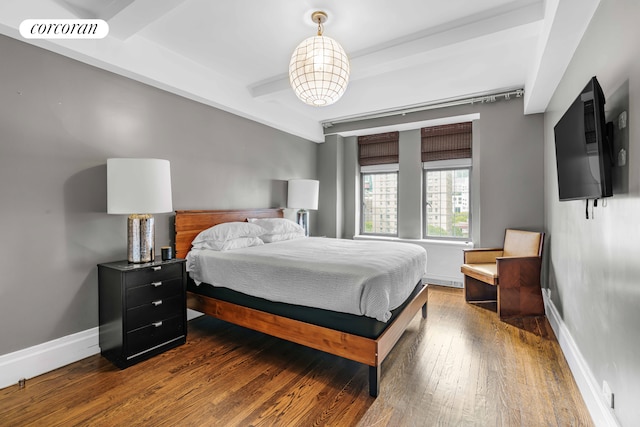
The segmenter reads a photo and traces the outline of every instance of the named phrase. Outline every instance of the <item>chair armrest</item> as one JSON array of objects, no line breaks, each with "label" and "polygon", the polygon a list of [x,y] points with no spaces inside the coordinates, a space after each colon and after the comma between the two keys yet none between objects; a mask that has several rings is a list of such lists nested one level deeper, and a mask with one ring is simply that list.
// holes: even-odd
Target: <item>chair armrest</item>
[{"label": "chair armrest", "polygon": [[481,248],[477,249],[469,249],[463,251],[464,255],[464,264],[481,264],[492,263],[496,262],[496,257],[502,257],[503,253],[503,248]]}]

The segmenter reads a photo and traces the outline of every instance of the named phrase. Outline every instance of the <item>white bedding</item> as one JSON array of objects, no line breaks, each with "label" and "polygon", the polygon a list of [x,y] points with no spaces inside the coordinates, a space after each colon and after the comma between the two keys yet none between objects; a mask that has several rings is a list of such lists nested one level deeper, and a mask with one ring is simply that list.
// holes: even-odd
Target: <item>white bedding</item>
[{"label": "white bedding", "polygon": [[203,249],[192,249],[187,256],[187,270],[197,284],[204,282],[215,286],[224,287],[243,293],[273,301],[313,307],[371,317],[384,322],[390,318],[391,311],[403,303],[424,275],[426,268],[426,250],[420,246],[408,243],[358,241],[339,239],[310,237],[221,252]]}]

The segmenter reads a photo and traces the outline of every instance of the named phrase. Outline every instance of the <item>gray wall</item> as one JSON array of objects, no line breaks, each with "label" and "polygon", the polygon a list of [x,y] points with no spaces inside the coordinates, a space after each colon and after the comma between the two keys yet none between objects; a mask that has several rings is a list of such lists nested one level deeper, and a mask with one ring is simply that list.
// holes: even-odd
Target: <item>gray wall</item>
[{"label": "gray wall", "polygon": [[[212,209],[286,206],[286,180],[292,178],[316,178],[317,144],[104,71],[0,35],[0,234],[2,241],[0,252],[0,355],[98,326],[97,263],[126,258],[126,216],[106,215],[106,159],[110,157],[151,157],[167,159],[171,161],[174,209]],[[170,244],[172,215],[156,215],[156,245]]]},{"label": "gray wall", "polygon": [[[341,237],[343,224],[342,210],[343,202],[343,138],[336,135],[329,138],[319,146],[317,158],[317,162],[318,178],[320,182],[319,189],[319,199],[317,217],[316,235],[331,237]],[[309,221],[313,221],[312,217]]]},{"label": "gray wall", "polygon": [[398,211],[397,215],[398,221],[398,237],[408,239],[422,239],[422,196],[423,192],[422,179],[423,173],[421,157],[421,134],[420,129],[406,131],[400,132],[399,139],[399,163],[400,167],[398,173]]},{"label": "gray wall", "polygon": [[[636,426],[640,417],[640,337],[638,330],[640,323],[640,229],[638,215],[640,208],[640,46],[640,3],[636,0],[602,0],[545,114],[545,220],[550,237],[549,284],[552,299],[600,387],[603,380],[608,382],[615,396],[615,414],[623,426]],[[622,143],[627,143],[628,168],[615,168],[614,196],[606,201],[606,206],[595,208],[595,219],[585,220],[583,201],[558,202],[553,126],[593,75],[598,77],[607,101],[605,111],[610,121],[628,104],[628,129],[616,134],[616,150]]]},{"label": "gray wall", "polygon": [[351,238],[358,233],[359,222],[359,218],[353,219],[356,203],[359,203],[360,191],[358,156],[357,137],[353,136],[344,138],[343,147],[343,198],[342,221],[343,225],[342,238]]},{"label": "gray wall", "polygon": [[[475,197],[472,201],[473,228],[473,241],[476,246],[491,247],[502,245],[505,228],[512,227],[536,230],[542,230],[544,226],[543,163],[543,114],[524,116],[522,98],[488,104],[466,105],[407,114],[400,117],[390,117],[336,125],[327,132],[346,132],[404,123],[424,121],[480,113],[480,118],[473,123],[473,159],[472,182]],[[422,185],[419,155],[419,132],[414,130],[401,131],[400,143],[399,208],[399,232],[406,238],[420,238]],[[355,157],[357,140],[354,136],[344,139],[345,170],[343,189],[357,188],[358,173]],[[358,230],[356,223],[356,200],[344,198],[344,231]],[[344,234],[344,238],[351,238],[354,234]],[[320,152],[326,149],[321,143]],[[352,193],[345,191],[345,195]]]}]

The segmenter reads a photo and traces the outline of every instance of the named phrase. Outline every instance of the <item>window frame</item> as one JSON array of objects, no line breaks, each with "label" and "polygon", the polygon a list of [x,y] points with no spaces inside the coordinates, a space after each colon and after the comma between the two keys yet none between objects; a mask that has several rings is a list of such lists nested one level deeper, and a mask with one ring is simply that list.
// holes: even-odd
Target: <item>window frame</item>
[{"label": "window frame", "polygon": [[[473,196],[472,191],[472,158],[462,158],[460,159],[444,160],[423,162],[423,196],[422,204],[423,216],[422,231],[423,239],[430,240],[437,240],[458,242],[467,241],[471,241],[472,237],[473,222],[472,217]],[[448,236],[430,236],[428,233],[428,189],[427,176],[428,172],[443,171],[455,171],[458,170],[467,170],[468,174],[468,236],[464,237]]]},{"label": "window frame", "polygon": [[[365,236],[396,237],[398,236],[398,219],[399,197],[399,163],[394,163],[392,164],[386,164],[362,166],[360,168],[360,217],[359,234]],[[394,172],[396,175],[396,213],[395,217],[396,229],[396,233],[378,233],[366,232],[364,229],[365,220],[364,182],[363,175],[374,175],[389,174]]]}]

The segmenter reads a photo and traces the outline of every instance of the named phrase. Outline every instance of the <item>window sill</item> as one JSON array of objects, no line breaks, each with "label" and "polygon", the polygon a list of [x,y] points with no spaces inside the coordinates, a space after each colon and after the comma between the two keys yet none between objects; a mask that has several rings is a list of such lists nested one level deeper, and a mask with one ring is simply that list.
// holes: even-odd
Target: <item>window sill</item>
[{"label": "window sill", "polygon": [[473,248],[473,243],[469,241],[439,240],[441,239],[412,239],[393,237],[386,236],[364,235],[354,235],[352,239],[357,240],[387,241],[399,242],[403,242],[419,244],[438,245],[452,247]]}]

